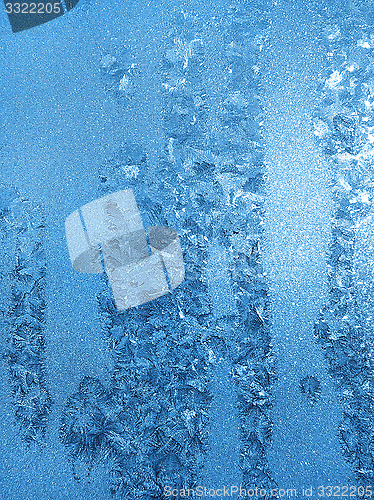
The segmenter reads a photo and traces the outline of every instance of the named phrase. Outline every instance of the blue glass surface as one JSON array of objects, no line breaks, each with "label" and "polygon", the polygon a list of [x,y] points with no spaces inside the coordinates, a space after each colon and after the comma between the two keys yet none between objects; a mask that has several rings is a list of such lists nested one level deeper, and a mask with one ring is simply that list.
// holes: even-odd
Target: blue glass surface
[{"label": "blue glass surface", "polygon": [[[373,305],[374,25],[374,10],[371,1],[267,0],[137,2],[85,0],[64,3],[67,14],[13,34],[5,7],[0,10],[1,131],[0,136],[0,329],[1,333],[0,422],[0,499],[9,500],[213,498],[371,497],[374,479]],[[181,284],[162,297],[126,310],[117,310],[107,274],[79,273],[72,268],[65,233],[65,218],[92,200],[132,188],[144,227],[167,226],[177,230],[186,274]]]}]

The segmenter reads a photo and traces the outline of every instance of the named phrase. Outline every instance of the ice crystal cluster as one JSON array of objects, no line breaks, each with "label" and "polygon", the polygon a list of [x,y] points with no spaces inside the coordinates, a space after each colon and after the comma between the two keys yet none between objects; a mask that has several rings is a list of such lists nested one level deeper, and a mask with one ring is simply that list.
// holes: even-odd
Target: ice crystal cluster
[{"label": "ice crystal cluster", "polygon": [[45,326],[45,279],[46,265],[44,249],[44,236],[45,228],[43,214],[40,207],[20,197],[18,192],[10,186],[0,186],[0,224],[2,247],[6,253],[2,275],[7,288],[6,293],[5,309],[2,313],[2,329],[7,342],[2,355],[7,361],[9,367],[16,421],[18,422],[22,437],[28,443],[42,443],[44,439],[48,416],[51,406],[51,399],[46,383],[44,330]]},{"label": "ice crystal cluster", "polygon": [[117,57],[109,54],[104,54],[100,62],[100,71],[102,80],[106,91],[118,102],[125,106],[129,102],[136,93],[138,85],[139,69],[137,65],[134,61],[129,50],[124,47],[122,51]]},{"label": "ice crystal cluster", "polygon": [[339,388],[344,411],[344,418],[339,428],[341,442],[347,459],[353,464],[359,480],[365,485],[372,484],[374,477],[373,439],[374,405],[372,354],[373,350],[372,329],[368,327],[367,306],[360,298],[355,280],[354,265],[358,242],[358,229],[371,211],[374,191],[374,137],[371,133],[374,129],[374,27],[368,24],[368,14],[363,5],[353,2],[353,9],[344,15],[338,10],[327,25],[324,33],[328,55],[328,71],[321,81],[322,98],[314,120],[314,132],[330,165],[334,199],[334,212],[332,222],[332,234],[329,252],[329,301],[322,311],[319,319],[315,326],[315,335],[323,348],[329,362],[330,372]]},{"label": "ice crystal cluster", "polygon": [[[109,388],[105,390],[98,381],[85,380],[66,406],[62,420],[61,435],[73,458],[84,458],[89,462],[106,456],[112,458],[112,493],[120,498],[161,498],[163,485],[186,489],[194,486],[206,459],[210,402],[213,396],[210,382],[215,364],[222,359],[229,359],[236,384],[241,431],[240,465],[243,473],[243,486],[271,487],[274,483],[269,475],[265,454],[271,435],[271,387],[275,379],[269,330],[267,280],[261,265],[260,243],[262,230],[263,178],[264,174],[258,57],[265,44],[266,10],[263,5],[256,8],[243,5],[230,8],[217,22],[224,42],[219,62],[222,73],[229,76],[217,103],[214,75],[210,74],[212,31],[206,20],[185,12],[180,14],[165,41],[160,66],[163,115],[161,119],[165,138],[165,152],[155,169],[148,164],[141,145],[123,144],[117,154],[101,167],[99,195],[129,187],[133,188],[146,225],[169,225],[177,230],[181,240],[186,271],[185,281],[171,294],[123,313],[117,311],[104,283],[98,301],[102,326],[114,359],[114,368]],[[219,317],[214,315],[205,271],[210,242],[218,243],[230,256],[230,285],[236,298],[234,310]],[[99,415],[100,425],[92,420],[92,415]],[[88,397],[87,384],[93,388]],[[108,67],[115,62],[108,57]]]},{"label": "ice crystal cluster", "polygon": [[309,375],[302,378],[299,385],[301,391],[307,398],[311,403],[316,403],[321,396],[321,384],[319,380],[313,376]]}]

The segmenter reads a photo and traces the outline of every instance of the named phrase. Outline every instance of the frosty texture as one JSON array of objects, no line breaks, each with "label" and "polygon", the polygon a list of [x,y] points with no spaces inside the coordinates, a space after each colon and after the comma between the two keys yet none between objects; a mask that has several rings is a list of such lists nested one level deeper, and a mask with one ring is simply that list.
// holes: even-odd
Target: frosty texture
[{"label": "frosty texture", "polygon": [[326,27],[324,35],[328,52],[329,72],[321,78],[321,102],[314,121],[314,132],[330,164],[334,198],[334,217],[332,221],[332,235],[329,254],[329,303],[325,306],[315,327],[315,334],[324,349],[330,365],[330,371],[339,389],[344,409],[344,419],[339,428],[341,442],[347,459],[354,465],[358,480],[364,485],[372,484],[374,477],[374,461],[372,445],[374,400],[372,355],[373,349],[373,335],[368,315],[368,295],[364,293],[365,286],[371,287],[370,282],[356,282],[354,265],[361,242],[358,239],[360,226],[372,210],[373,188],[373,164],[374,154],[372,128],[374,124],[373,105],[374,97],[373,76],[374,48],[373,27],[367,24],[370,19],[370,12],[365,7],[365,2],[352,2],[351,10],[345,13],[337,9]]},{"label": "frosty texture", "polygon": [[[271,434],[271,386],[275,379],[270,341],[267,296],[267,280],[261,265],[262,190],[264,170],[260,120],[258,52],[265,45],[261,30],[267,26],[263,8],[251,5],[229,8],[218,22],[224,41],[223,72],[229,75],[225,92],[215,97],[214,82],[222,76],[208,72],[207,57],[214,58],[208,21],[186,12],[178,16],[162,50],[161,68],[165,153],[159,160],[156,172],[148,162],[141,146],[127,143],[101,168],[99,195],[132,187],[146,224],[172,226],[180,236],[186,272],[184,282],[171,294],[124,313],[117,312],[104,284],[98,302],[102,324],[115,365],[109,388],[104,390],[98,381],[92,381],[95,413],[103,411],[102,394],[117,408],[113,415],[117,431],[101,431],[100,438],[91,445],[86,438],[96,429],[89,416],[92,403],[85,394],[86,381],[65,407],[61,436],[73,459],[84,457],[89,462],[108,455],[113,460],[112,477],[112,492],[120,498],[162,498],[162,487],[166,485],[179,488],[195,486],[207,455],[208,419],[212,394],[210,382],[217,362],[228,359],[237,391],[237,402],[241,431],[241,449],[240,464],[243,476],[243,486],[271,487],[274,483],[267,468],[265,453]],[[208,245],[216,243],[226,251],[229,258],[230,286],[235,296],[235,309],[215,318],[204,272],[208,257]],[[102,70],[113,83],[112,92],[120,92],[120,73],[116,61],[109,55]]]},{"label": "frosty texture", "polygon": [[139,91],[139,84],[138,84],[140,76],[138,66],[128,49],[122,49],[121,55],[116,57],[110,54],[104,55],[100,62],[100,71],[105,90],[119,103],[126,106],[136,94],[136,91]]},{"label": "frosty texture", "polygon": [[321,395],[321,383],[316,377],[308,375],[309,376],[303,377],[300,381],[300,389],[303,394],[305,394],[308,399],[313,403],[317,402]]},{"label": "frosty texture", "polygon": [[0,230],[6,253],[6,266],[2,274],[9,287],[6,307],[2,329],[6,335],[8,344],[3,355],[9,366],[15,415],[23,439],[28,443],[42,443],[45,436],[47,420],[51,407],[51,399],[46,383],[44,330],[45,326],[45,280],[46,264],[44,250],[44,219],[40,208],[27,200],[21,198],[14,188],[2,186],[0,192]]}]

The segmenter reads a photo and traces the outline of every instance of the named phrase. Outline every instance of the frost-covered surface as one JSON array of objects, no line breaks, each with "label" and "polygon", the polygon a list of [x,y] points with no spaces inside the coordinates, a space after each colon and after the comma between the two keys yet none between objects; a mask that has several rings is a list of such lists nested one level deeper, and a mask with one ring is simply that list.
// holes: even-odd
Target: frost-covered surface
[{"label": "frost-covered surface", "polygon": [[[274,485],[266,454],[271,441],[274,370],[274,357],[270,338],[268,284],[262,265],[264,152],[259,124],[262,118],[259,98],[260,57],[265,53],[266,4],[242,1],[231,8],[195,2],[195,11],[178,1],[161,5],[114,1],[109,4],[88,1],[74,22],[74,16],[8,43],[4,50],[4,91],[6,140],[2,142],[1,154],[5,154],[1,175],[12,179],[32,198],[44,201],[47,209],[48,302],[46,360],[54,402],[44,449],[26,454],[11,432],[12,401],[4,397],[4,417],[1,422],[1,491],[8,499],[125,498],[160,498],[164,485],[189,486],[230,478],[248,488]],[[363,144],[371,141],[371,34],[360,23],[335,17],[326,34],[331,43],[355,45],[346,57],[343,51],[333,52],[334,66],[320,83],[329,99],[321,106],[331,114],[316,113],[315,130],[329,155],[337,159],[341,171],[332,249],[331,274],[339,285],[331,290],[331,300],[315,330],[331,362],[331,374],[341,380],[346,418],[341,428],[342,445],[362,476],[371,477],[371,416],[372,408],[370,360],[372,345],[367,306],[359,304],[359,295],[369,298],[371,291],[357,282],[352,296],[349,275],[340,264],[352,260],[357,241],[348,212],[360,226],[361,235],[370,224],[371,187],[369,149],[357,149],[360,126],[365,128]],[[115,310],[105,279],[99,287],[98,302],[101,324],[112,359],[110,379],[104,380],[110,368],[100,335],[94,296],[98,282],[93,277],[73,274],[64,245],[63,221],[70,212],[95,197],[132,186],[146,225],[165,224],[178,230],[184,252],[187,279],[174,293],[122,314]],[[291,384],[306,421],[304,436],[319,424],[329,439],[330,427],[325,426],[326,410],[319,410],[328,398],[329,380],[317,373],[321,366],[311,367],[310,357],[308,367],[293,372],[284,364],[282,374]],[[371,17],[370,2],[350,1],[349,5],[367,20]],[[23,342],[11,325],[2,322],[16,353]],[[302,313],[295,323],[293,316],[287,325],[297,337],[308,322]],[[10,307],[2,312],[20,319],[10,306],[14,298],[5,280],[1,288]],[[27,390],[31,372],[16,367],[24,379],[12,379]],[[326,457],[330,469],[341,462],[333,446]],[[348,176],[359,165],[364,171],[365,184]],[[345,303],[348,297],[355,318],[347,327]],[[290,367],[293,355],[307,359],[310,351],[288,351]],[[96,191],[97,167],[106,152],[108,159],[99,170],[100,189]],[[1,393],[9,396],[12,386],[2,377]],[[286,196],[294,193],[294,178],[282,188]],[[328,0],[323,14],[329,19],[335,14]],[[366,156],[351,168],[353,158],[360,150]],[[1,265],[2,277],[10,277],[7,261]],[[24,437],[40,440],[31,426]],[[289,393],[278,394],[285,407],[289,404]],[[59,438],[67,449],[73,478]],[[350,111],[360,102],[363,115]],[[292,426],[288,443],[297,444]],[[43,436],[44,412],[37,431]],[[335,13],[346,14],[343,1]],[[319,447],[314,436],[310,436],[311,446]],[[282,40],[278,49],[289,50]],[[301,259],[311,276],[314,271]],[[11,278],[18,287],[23,279]],[[309,281],[302,292],[309,295]],[[38,334],[34,346],[42,346]],[[348,56],[350,65],[341,67]]]},{"label": "frost-covered surface", "polygon": [[[266,310],[267,302],[266,279],[261,268],[259,246],[262,219],[261,208],[262,203],[261,188],[263,171],[260,127],[261,109],[258,98],[258,68],[256,64],[263,40],[262,29],[266,27],[265,8],[244,3],[226,10],[221,18],[217,16],[214,24],[198,29],[187,16],[180,22],[177,30],[171,34],[169,47],[165,54],[164,73],[165,126],[169,157],[183,184],[179,187],[181,207],[175,204],[172,211],[178,214],[190,237],[196,232],[202,234],[211,248],[204,274],[212,300],[213,316],[210,326],[211,345],[209,351],[212,378],[226,378],[218,360],[228,360],[238,391],[238,420],[230,423],[227,434],[236,432],[235,425],[241,425],[240,466],[243,476],[241,481],[244,486],[268,486],[272,483],[267,470],[264,449],[271,434],[271,424],[267,411],[271,404],[269,390],[273,379],[272,360],[268,334]],[[211,475],[217,479],[217,472],[222,474],[221,481],[235,474],[235,462],[231,471],[227,470],[227,463],[236,458],[227,454],[221,455],[222,465]],[[226,271],[221,266],[227,266],[228,279],[222,283]],[[217,452],[213,449],[208,461]],[[212,389],[219,392],[218,383]],[[219,36],[214,39],[213,32],[218,32]]]},{"label": "frost-covered surface", "polygon": [[48,417],[52,402],[48,388],[45,361],[45,277],[46,265],[44,245],[45,224],[43,214],[40,208],[26,199],[22,199],[13,187],[2,185],[0,189],[0,225],[2,246],[5,251],[2,278],[7,286],[4,291],[5,296],[1,332],[8,341],[2,354],[9,367],[9,377],[13,395],[13,401],[16,420],[23,438],[28,443],[35,442],[41,445],[44,441]]},{"label": "frost-covered surface", "polygon": [[[267,281],[261,266],[259,241],[261,236],[264,167],[260,128],[261,109],[258,98],[259,70],[256,64],[263,40],[261,30],[267,26],[263,8],[249,9],[246,3],[228,10],[215,24],[209,19],[185,12],[177,14],[162,48],[160,66],[165,151],[155,167],[150,164],[142,146],[125,143],[115,156],[106,162],[99,173],[99,196],[128,187],[133,188],[145,225],[166,224],[178,230],[184,252],[187,279],[170,295],[125,313],[116,312],[105,282],[98,301],[102,323],[115,364],[109,388],[105,389],[96,381],[83,381],[79,391],[69,401],[64,411],[61,435],[73,458],[94,462],[108,456],[113,461],[112,492],[120,497],[159,498],[165,485],[190,487],[208,481],[225,480],[203,463],[219,452],[223,473],[237,484],[269,488],[272,483],[264,454],[271,435],[269,412],[271,405],[270,389],[274,378],[267,313]],[[118,65],[110,54],[100,63],[104,79],[111,82],[108,91],[118,97],[122,80],[133,63]],[[231,427],[223,429],[212,418],[223,418],[217,405],[220,380],[226,380],[233,400]],[[219,447],[226,439],[224,434],[237,435],[240,427],[240,443],[234,444],[239,452],[235,457],[231,450],[208,450],[214,441]],[[216,258],[227,267],[228,283],[221,283],[211,271]],[[105,429],[103,415],[108,415],[108,399],[115,409],[107,419],[109,428]],[[219,34],[221,52],[218,56],[212,29]],[[100,426],[89,417],[90,413],[101,415]],[[218,70],[228,77],[221,85]],[[214,428],[216,434],[208,440],[208,435]],[[87,394],[87,383],[93,390]]]},{"label": "frost-covered surface", "polygon": [[345,455],[356,471],[357,480],[364,485],[371,485],[374,478],[373,435],[373,416],[374,406],[372,353],[373,349],[372,298],[370,293],[372,278],[368,270],[371,257],[370,234],[373,230],[371,220],[373,193],[373,118],[374,89],[373,85],[374,43],[373,18],[366,3],[352,2],[352,10],[343,13],[338,9],[326,25],[325,40],[328,62],[328,72],[321,77],[321,101],[314,120],[315,134],[329,162],[334,195],[334,211],[332,223],[332,235],[329,251],[329,301],[323,309],[315,328],[315,334],[329,362],[329,370],[338,388],[344,410],[344,417],[339,429],[341,442]]},{"label": "frost-covered surface", "polygon": [[[350,472],[344,459],[337,435],[342,412],[322,351],[313,336],[313,325],[327,293],[327,280],[325,252],[328,248],[331,196],[328,186],[328,168],[314,143],[311,122],[316,100],[318,77],[324,63],[324,49],[319,36],[324,23],[309,10],[309,4],[294,2],[278,2],[272,13],[273,22],[269,35],[269,46],[264,79],[264,132],[266,139],[265,157],[267,165],[264,265],[269,275],[272,319],[272,342],[277,359],[278,380],[274,387],[273,434],[268,456],[271,469],[280,488],[296,488],[299,492],[307,484],[315,488],[319,485],[347,484]],[[300,387],[300,380],[313,380],[312,376],[321,382],[321,395],[316,401],[307,396],[305,384]]]},{"label": "frost-covered surface", "polygon": [[[89,417],[91,405],[85,405],[83,410],[87,418],[77,423],[78,413],[70,408],[77,408],[77,401],[89,401],[85,395],[85,385],[81,385],[80,390],[69,402],[64,412],[61,435],[74,457],[92,460],[97,456],[101,459],[107,456],[113,459],[112,478],[112,491],[120,498],[161,498],[163,486],[193,487],[197,472],[203,461],[203,449],[206,444],[205,429],[210,396],[207,387],[207,350],[202,341],[203,334],[207,332],[207,320],[211,314],[205,285],[201,280],[200,264],[204,259],[204,247],[196,240],[197,245],[190,242],[185,259],[187,280],[172,294],[124,313],[116,311],[105,282],[98,301],[102,324],[114,360],[114,367],[110,385],[105,398],[114,409],[110,417],[115,429],[107,432],[96,424],[97,432],[101,435],[91,442],[86,440],[86,433],[93,435],[92,421]],[[146,187],[149,183],[144,156],[137,148],[127,146],[100,173],[103,184],[116,182],[116,189],[124,188],[121,177],[124,171],[118,161],[135,166],[142,172],[138,177]],[[142,213],[147,213],[153,223],[164,223],[161,207],[149,198],[137,196],[137,202]],[[92,391],[95,402],[100,398],[97,381]],[[132,186],[136,189],[136,183],[128,172],[126,187]],[[116,175],[109,177],[111,163],[117,163]],[[108,414],[101,403],[100,414]],[[105,187],[100,194],[107,192]]]},{"label": "frost-covered surface", "polygon": [[321,396],[321,382],[315,376],[307,375],[300,380],[300,389],[303,394],[305,394],[308,399],[313,403],[317,402]]},{"label": "frost-covered surface", "polygon": [[[26,447],[19,438],[14,420],[7,362],[1,359],[1,406],[2,416],[0,430],[0,487],[1,495],[10,500],[29,499],[33,500],[106,498],[105,485],[99,471],[86,483],[74,481],[63,447],[58,438],[59,422],[63,405],[85,375],[107,379],[107,358],[98,320],[95,295],[98,277],[75,273],[69,260],[64,231],[64,222],[69,213],[96,197],[97,167],[121,136],[121,129],[113,124],[113,108],[103,92],[96,65],[100,55],[97,49],[96,40],[104,44],[107,24],[118,20],[118,11],[104,8],[100,2],[83,1],[72,12],[59,20],[17,35],[10,33],[8,26],[2,27],[1,78],[4,84],[1,89],[3,135],[2,139],[0,176],[2,181],[9,182],[17,186],[22,196],[44,206],[46,223],[44,247],[46,263],[45,358],[48,378],[47,383],[53,399],[45,445]],[[4,332],[2,341],[8,348],[6,338],[8,333]],[[5,9],[1,9],[0,18],[6,16]]]}]

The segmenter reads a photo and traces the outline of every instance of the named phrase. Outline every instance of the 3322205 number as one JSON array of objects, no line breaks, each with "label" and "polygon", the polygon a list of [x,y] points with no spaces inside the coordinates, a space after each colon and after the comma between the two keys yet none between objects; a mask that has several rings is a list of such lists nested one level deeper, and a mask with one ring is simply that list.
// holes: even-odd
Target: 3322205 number
[{"label": "3322205 number", "polygon": [[59,14],[62,12],[61,3],[28,3],[6,3],[6,10],[7,14]]},{"label": "3322205 number", "polygon": [[353,486],[318,486],[318,497],[362,497],[372,497],[373,492],[372,491],[371,486],[366,486],[366,488],[363,486],[357,486],[359,487]]}]

